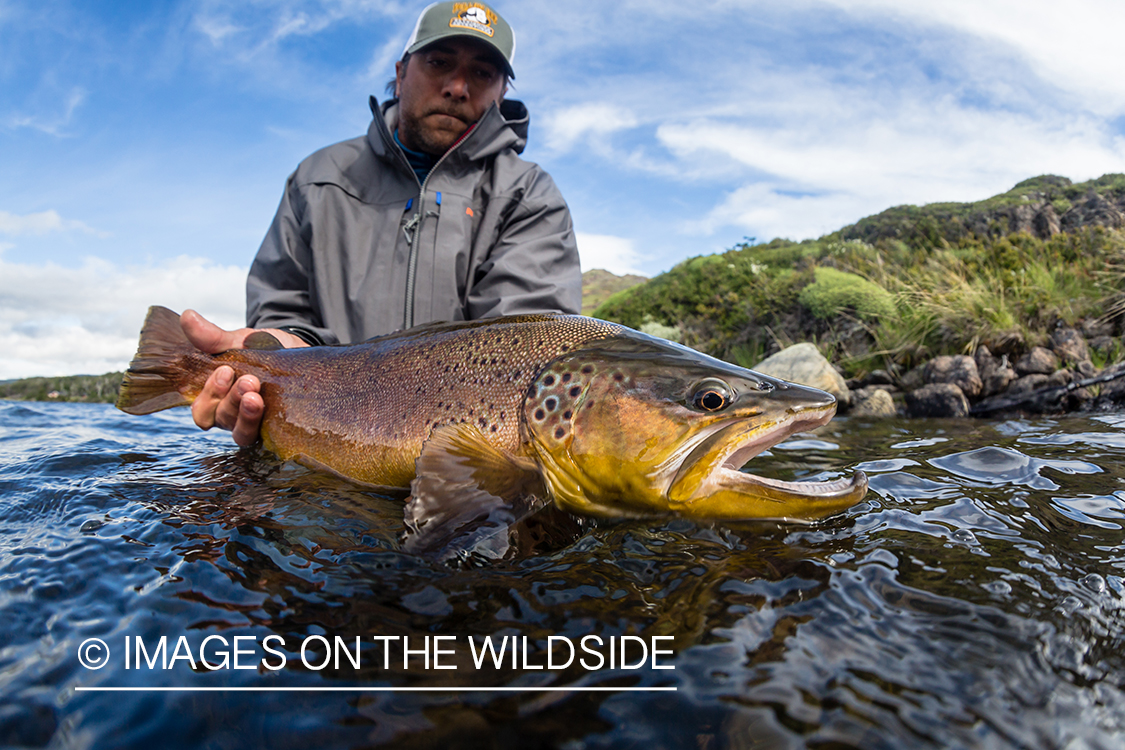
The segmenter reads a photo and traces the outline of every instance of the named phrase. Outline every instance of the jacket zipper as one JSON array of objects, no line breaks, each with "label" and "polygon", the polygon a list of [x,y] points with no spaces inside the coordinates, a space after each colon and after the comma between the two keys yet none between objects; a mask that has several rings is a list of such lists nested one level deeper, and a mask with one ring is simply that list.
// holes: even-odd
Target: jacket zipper
[{"label": "jacket zipper", "polygon": [[[410,244],[406,284],[406,292],[403,323],[403,330],[412,328],[414,324],[414,306],[418,253],[418,245],[421,234],[420,230],[425,218],[431,215],[438,216],[439,212],[425,212],[426,187],[430,179],[444,161],[475,129],[476,123],[473,123],[443,155],[435,163],[420,186],[419,201],[417,211],[403,228],[407,234]],[[440,197],[436,203],[440,207]]]}]

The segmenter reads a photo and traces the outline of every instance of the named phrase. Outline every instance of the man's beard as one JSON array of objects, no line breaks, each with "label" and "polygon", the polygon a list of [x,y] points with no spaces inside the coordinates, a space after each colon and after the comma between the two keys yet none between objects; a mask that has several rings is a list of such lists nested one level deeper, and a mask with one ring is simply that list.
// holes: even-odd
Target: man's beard
[{"label": "man's beard", "polygon": [[457,118],[465,124],[465,130],[470,126],[464,113],[441,110],[434,110],[425,113],[422,118],[416,119],[403,112],[400,118],[399,126],[401,139],[405,135],[404,142],[410,143],[412,148],[437,157],[442,156],[464,133],[464,129],[459,133],[427,127],[422,123],[425,118],[433,114],[442,114]]}]

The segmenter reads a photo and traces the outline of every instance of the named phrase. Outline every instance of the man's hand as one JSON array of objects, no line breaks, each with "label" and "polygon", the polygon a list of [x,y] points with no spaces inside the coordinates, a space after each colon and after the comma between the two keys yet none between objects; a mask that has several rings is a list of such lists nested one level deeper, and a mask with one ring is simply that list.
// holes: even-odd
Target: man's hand
[{"label": "man's hand", "polygon": [[[234,369],[227,365],[221,365],[211,374],[192,406],[193,419],[200,428],[207,430],[215,426],[232,431],[233,440],[242,447],[251,445],[258,439],[261,421],[264,411],[264,403],[260,394],[260,382],[252,375],[245,375],[234,381]],[[244,348],[245,338],[257,330],[264,330],[277,338],[285,348],[305,347],[309,345],[295,335],[276,329],[256,329],[246,328],[229,331],[220,328],[192,310],[185,310],[181,316],[181,325],[190,342],[202,351],[213,354],[231,349]]]}]

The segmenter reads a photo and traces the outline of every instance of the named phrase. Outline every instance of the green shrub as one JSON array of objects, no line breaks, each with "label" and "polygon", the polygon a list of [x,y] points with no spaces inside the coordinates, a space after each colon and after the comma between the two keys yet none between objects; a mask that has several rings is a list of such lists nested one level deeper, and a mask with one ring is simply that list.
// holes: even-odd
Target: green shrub
[{"label": "green shrub", "polygon": [[892,296],[884,289],[860,276],[829,267],[817,267],[815,271],[815,281],[801,290],[798,300],[818,318],[828,318],[853,309],[859,317],[870,320],[895,314],[895,306]]}]

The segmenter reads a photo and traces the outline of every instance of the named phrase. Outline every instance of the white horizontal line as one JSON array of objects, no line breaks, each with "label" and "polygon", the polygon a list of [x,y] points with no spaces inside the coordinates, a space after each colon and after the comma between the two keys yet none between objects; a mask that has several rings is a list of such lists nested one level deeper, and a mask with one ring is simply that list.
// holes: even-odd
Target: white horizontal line
[{"label": "white horizontal line", "polygon": [[319,692],[517,692],[676,692],[678,687],[616,687],[594,686],[508,687],[385,687],[380,686],[356,687],[301,687],[279,686],[247,687],[212,687],[208,686],[192,687],[165,686],[151,687],[76,686],[75,691],[109,692]]}]

